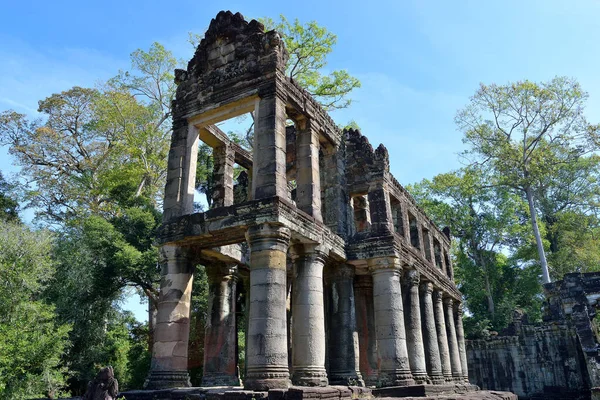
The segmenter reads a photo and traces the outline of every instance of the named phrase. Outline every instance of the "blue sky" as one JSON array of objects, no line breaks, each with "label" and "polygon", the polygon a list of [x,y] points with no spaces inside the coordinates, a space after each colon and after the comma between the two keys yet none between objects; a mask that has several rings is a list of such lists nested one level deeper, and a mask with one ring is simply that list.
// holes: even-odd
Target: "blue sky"
[{"label": "blue sky", "polygon": [[[91,86],[129,67],[129,54],[137,48],[147,49],[154,40],[160,42],[182,59],[190,59],[194,51],[187,42],[187,32],[203,32],[220,9],[242,12],[247,19],[264,16],[276,17],[281,14],[304,21],[315,20],[338,36],[338,43],[329,59],[329,69],[346,69],[361,80],[362,86],[353,96],[355,101],[351,108],[332,114],[339,124],[354,119],[375,147],[382,142],[389,149],[392,171],[401,183],[408,184],[460,167],[457,153],[462,150],[461,133],[456,130],[453,120],[456,111],[465,105],[480,83],[505,83],[516,80],[545,81],[559,74],[575,77],[589,94],[587,115],[591,122],[600,122],[600,22],[600,1],[569,1],[392,1],[388,2],[340,1],[179,1],[171,3],[163,1],[3,1],[0,17],[0,111],[11,108],[34,116],[38,100],[76,85]],[[0,149],[0,171],[17,173],[4,149]]]}]

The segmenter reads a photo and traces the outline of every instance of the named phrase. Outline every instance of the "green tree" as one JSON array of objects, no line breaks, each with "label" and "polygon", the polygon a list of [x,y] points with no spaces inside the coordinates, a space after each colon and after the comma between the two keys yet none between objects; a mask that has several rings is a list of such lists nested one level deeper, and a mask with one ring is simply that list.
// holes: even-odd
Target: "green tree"
[{"label": "green tree", "polygon": [[0,221],[10,221],[17,222],[19,221],[18,210],[18,203],[11,195],[11,185],[6,181],[1,172],[0,173]]},{"label": "green tree", "polygon": [[466,301],[467,308],[474,315],[467,327],[470,334],[474,334],[474,326],[488,327],[500,329],[506,326],[515,307],[523,308],[534,313],[538,305],[535,300],[540,290],[535,266],[520,265],[514,260],[503,254],[528,239],[521,220],[526,212],[525,206],[519,197],[500,187],[490,185],[488,176],[480,168],[465,168],[454,172],[437,175],[431,180],[425,180],[408,188],[425,211],[438,225],[451,227],[455,242],[454,251],[456,278]]},{"label": "green tree", "polygon": [[576,81],[561,76],[543,84],[524,81],[503,85],[481,85],[467,107],[457,113],[456,121],[459,128],[465,133],[464,140],[470,147],[464,154],[474,162],[491,169],[498,185],[510,188],[520,194],[527,200],[532,230],[535,237],[539,261],[542,267],[543,282],[551,282],[543,240],[539,226],[535,194],[536,183],[544,181],[566,165],[571,165],[588,152],[592,151],[597,141],[597,132],[585,120],[583,110],[587,95]]},{"label": "green tree", "polygon": [[352,101],[348,96],[353,90],[360,87],[360,81],[345,70],[335,70],[327,75],[323,75],[323,70],[327,63],[327,56],[333,51],[333,47],[337,42],[337,36],[313,21],[303,24],[296,18],[292,23],[284,16],[280,14],[280,19],[276,22],[270,18],[259,18],[267,30],[275,30],[282,35],[289,57],[286,69],[286,74],[317,99],[326,110],[330,110],[349,107]]},{"label": "green tree", "polygon": [[71,327],[67,324],[58,323],[54,307],[43,299],[41,294],[57,269],[51,258],[52,237],[48,231],[32,231],[23,225],[5,221],[0,227],[0,397],[7,399],[20,399],[49,396],[53,398],[62,394],[68,372],[61,359],[63,353],[70,343],[66,339]]}]

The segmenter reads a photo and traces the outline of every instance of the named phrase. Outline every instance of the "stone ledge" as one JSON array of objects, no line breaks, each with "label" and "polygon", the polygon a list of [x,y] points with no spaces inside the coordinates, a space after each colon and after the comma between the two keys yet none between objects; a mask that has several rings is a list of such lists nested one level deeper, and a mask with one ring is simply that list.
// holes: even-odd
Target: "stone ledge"
[{"label": "stone ledge", "polygon": [[192,388],[154,390],[140,390],[124,392],[119,394],[119,400],[123,397],[127,400],[227,400],[347,400],[368,399],[372,398],[371,389],[360,387],[334,386],[327,387],[291,387],[288,389],[277,389],[266,392],[257,392],[245,390],[241,388],[225,387],[203,388],[200,387]]},{"label": "stone ledge", "polygon": [[[421,400],[425,399],[438,400],[518,400],[518,396],[514,394],[509,392],[489,391],[477,391],[461,394],[449,394],[437,396],[415,397],[403,397],[402,400]],[[387,400],[396,399],[396,397],[380,397],[379,400]]]},{"label": "stone ledge", "polygon": [[422,385],[398,386],[373,389],[373,396],[380,398],[417,397],[464,394],[479,391],[479,387],[471,384],[444,384],[440,385]]}]

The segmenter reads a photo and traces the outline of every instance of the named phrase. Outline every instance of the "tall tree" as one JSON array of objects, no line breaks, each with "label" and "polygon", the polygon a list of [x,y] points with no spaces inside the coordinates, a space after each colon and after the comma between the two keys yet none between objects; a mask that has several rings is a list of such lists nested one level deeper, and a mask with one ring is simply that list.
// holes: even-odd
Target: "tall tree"
[{"label": "tall tree", "polygon": [[482,85],[471,99],[469,105],[457,113],[456,121],[458,126],[464,133],[464,142],[470,146],[465,155],[480,165],[484,164],[493,171],[499,185],[510,188],[523,195],[528,203],[531,227],[536,240],[537,252],[542,269],[544,282],[550,282],[546,253],[539,226],[534,189],[536,182],[544,181],[546,177],[551,176],[564,165],[571,165],[588,152],[593,151],[598,140],[597,131],[588,124],[583,114],[584,107],[587,95],[576,81],[562,77],[557,77],[548,82],[538,84],[526,80],[505,85]]},{"label": "tall tree", "polygon": [[[468,299],[474,292],[484,290],[487,307],[487,315],[493,321],[496,317],[497,293],[506,292],[507,288],[499,289],[504,285],[500,278],[507,267],[505,258],[499,257],[500,252],[511,247],[515,238],[523,235],[519,217],[522,213],[523,205],[519,198],[507,191],[489,184],[489,178],[482,169],[474,168],[465,168],[460,170],[435,176],[431,181],[426,179],[415,185],[411,185],[408,189],[431,218],[441,226],[451,226],[453,236],[459,240],[456,249],[456,262],[457,275],[477,282],[472,287],[464,288]],[[473,301],[467,300],[468,308],[478,308]]]}]

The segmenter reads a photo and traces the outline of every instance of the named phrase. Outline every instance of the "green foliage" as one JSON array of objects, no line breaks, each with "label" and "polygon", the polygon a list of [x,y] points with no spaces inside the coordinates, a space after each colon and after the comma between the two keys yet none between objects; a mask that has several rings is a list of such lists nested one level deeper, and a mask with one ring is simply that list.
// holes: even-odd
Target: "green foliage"
[{"label": "green foliage", "polygon": [[527,207],[519,197],[501,187],[490,184],[490,177],[480,168],[467,168],[435,176],[431,181],[425,180],[408,188],[426,212],[439,226],[449,226],[457,242],[453,249],[455,276],[460,289],[465,298],[466,307],[472,315],[465,327],[467,334],[474,337],[489,329],[499,330],[507,326],[515,308],[526,309],[533,319],[538,317],[540,305],[539,296],[541,289],[538,278],[539,270],[537,265],[519,263],[515,260],[504,255],[519,246],[528,246],[532,239],[523,223]]},{"label": "green foliage", "polygon": [[4,178],[0,171],[0,221],[8,221],[17,222],[19,221],[18,210],[18,203],[11,194],[11,186]]},{"label": "green foliage", "polygon": [[[528,81],[521,81],[504,85],[481,85],[467,107],[457,113],[456,122],[465,135],[463,141],[470,147],[463,153],[477,165],[485,165],[494,177],[494,184],[510,188],[525,198],[528,203],[531,226],[536,242],[539,259],[545,283],[550,280],[546,257],[546,251],[538,223],[538,205],[545,202],[544,196],[559,193],[565,182],[555,180],[579,162],[581,158],[597,149],[598,139],[597,127],[590,125],[584,118],[583,111],[587,95],[575,80],[563,77],[557,77],[548,82],[538,84]],[[551,185],[549,189],[544,185]]]},{"label": "green foliage", "polygon": [[286,68],[287,75],[314,96],[326,110],[345,108],[349,106],[352,101],[348,96],[352,90],[360,87],[360,81],[345,70],[336,70],[327,75],[323,75],[322,69],[327,65],[326,57],[333,51],[333,47],[337,41],[337,36],[333,34],[323,27],[318,25],[316,21],[301,24],[297,18],[291,23],[285,16],[281,15],[277,23],[270,18],[262,18],[258,20],[265,26],[266,30],[275,30],[281,34],[284,41],[289,58]]},{"label": "green foliage", "polygon": [[67,336],[70,329],[70,325],[57,323],[54,307],[46,302],[39,295],[53,275],[56,267],[50,257],[52,238],[47,231],[32,232],[27,227],[9,222],[0,225],[0,398],[20,399],[47,396],[57,396],[62,394],[68,370],[61,361],[61,357],[68,345]]}]

